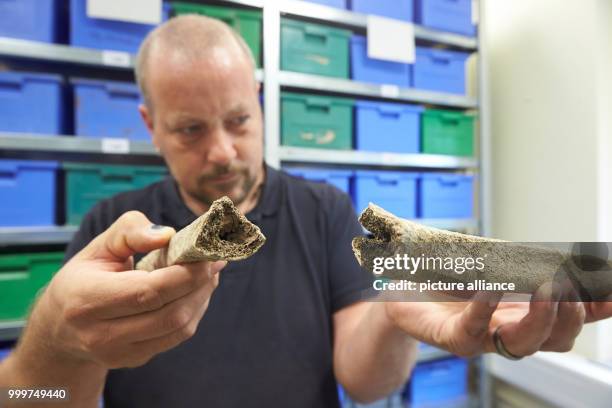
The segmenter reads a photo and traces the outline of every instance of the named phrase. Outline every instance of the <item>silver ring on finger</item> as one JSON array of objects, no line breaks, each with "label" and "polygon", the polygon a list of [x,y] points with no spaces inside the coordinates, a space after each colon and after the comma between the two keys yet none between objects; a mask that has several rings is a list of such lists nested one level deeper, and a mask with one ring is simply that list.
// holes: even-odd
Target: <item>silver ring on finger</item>
[{"label": "silver ring on finger", "polygon": [[495,330],[493,334],[493,342],[496,350],[498,354],[506,358],[507,359],[515,361],[520,360],[524,357],[522,356],[518,356],[508,351],[503,342],[500,335],[499,331],[503,325],[499,325]]}]

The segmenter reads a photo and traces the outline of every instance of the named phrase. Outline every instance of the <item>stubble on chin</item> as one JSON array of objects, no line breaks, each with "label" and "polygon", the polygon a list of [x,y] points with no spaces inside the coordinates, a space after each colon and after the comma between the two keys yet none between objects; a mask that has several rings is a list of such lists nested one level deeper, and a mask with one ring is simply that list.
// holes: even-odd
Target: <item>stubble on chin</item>
[{"label": "stubble on chin", "polygon": [[[257,180],[257,176],[252,174],[245,168],[241,169],[232,169],[224,171],[216,171],[212,174],[206,174],[198,177],[197,190],[193,195],[202,203],[209,207],[216,199],[226,195],[229,196],[235,205],[240,205],[247,199]],[[239,172],[239,179],[235,185],[228,191],[214,190],[210,189],[212,178],[220,176],[229,172]]]}]

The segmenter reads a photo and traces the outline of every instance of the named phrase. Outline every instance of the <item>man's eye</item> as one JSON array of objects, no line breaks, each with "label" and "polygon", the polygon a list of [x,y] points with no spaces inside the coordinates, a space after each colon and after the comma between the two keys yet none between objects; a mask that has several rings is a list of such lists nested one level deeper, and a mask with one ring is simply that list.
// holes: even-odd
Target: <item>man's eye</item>
[{"label": "man's eye", "polygon": [[233,118],[228,121],[228,125],[232,127],[239,127],[245,124],[250,117],[249,115],[244,115],[234,118]]},{"label": "man's eye", "polygon": [[179,129],[179,133],[180,133],[186,136],[193,136],[198,134],[202,131],[202,127],[199,125],[194,125],[185,127]]}]

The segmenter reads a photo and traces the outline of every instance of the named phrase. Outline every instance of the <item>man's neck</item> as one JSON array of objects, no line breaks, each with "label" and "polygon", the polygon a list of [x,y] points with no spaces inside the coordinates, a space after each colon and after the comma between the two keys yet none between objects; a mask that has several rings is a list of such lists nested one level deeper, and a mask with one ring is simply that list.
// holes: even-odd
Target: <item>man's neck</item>
[{"label": "man's neck", "polygon": [[[236,205],[237,209],[243,214],[246,214],[250,211],[255,208],[260,199],[266,174],[266,169],[264,164],[251,190],[241,204]],[[209,208],[209,206],[194,198],[188,194],[179,186],[178,187],[179,193],[186,206],[195,214],[199,216],[205,213]]]}]

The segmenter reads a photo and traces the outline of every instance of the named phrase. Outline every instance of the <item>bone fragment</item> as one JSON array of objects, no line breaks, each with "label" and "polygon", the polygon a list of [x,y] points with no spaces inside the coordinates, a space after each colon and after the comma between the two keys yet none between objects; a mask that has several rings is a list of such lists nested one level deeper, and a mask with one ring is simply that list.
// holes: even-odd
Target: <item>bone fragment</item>
[{"label": "bone fragment", "polygon": [[172,237],[167,247],[153,251],[140,260],[136,267],[140,270],[150,271],[175,264],[205,261],[215,261],[222,260],[233,261],[247,258],[256,253],[266,240],[260,229],[239,212],[228,197],[222,197],[212,203],[208,211]]},{"label": "bone fragment", "polygon": [[492,283],[515,283],[516,293],[533,293],[543,284],[567,275],[582,300],[601,300],[612,294],[612,263],[607,259],[594,258],[587,255],[575,255],[557,249],[498,240],[463,234],[429,227],[398,217],[371,203],[360,216],[359,221],[374,237],[355,237],[352,243],[353,251],[359,263],[369,271],[373,271],[373,260],[378,257],[393,257],[399,254],[415,257],[423,256],[445,258],[484,258],[484,268],[467,270],[459,274],[452,270],[437,267],[433,269],[420,270],[411,275],[404,270],[395,269],[386,271],[384,276],[393,279],[410,279],[417,282],[440,280],[447,282],[471,282],[482,279]]}]

